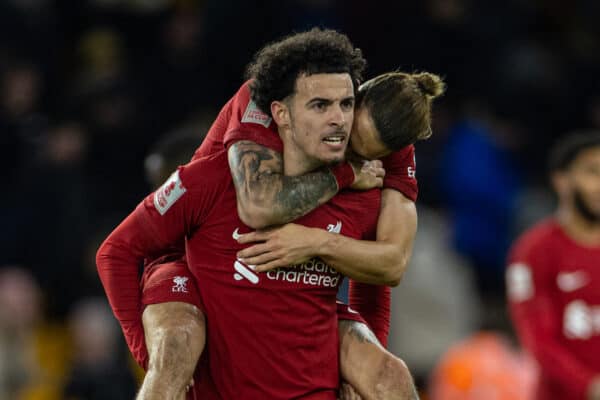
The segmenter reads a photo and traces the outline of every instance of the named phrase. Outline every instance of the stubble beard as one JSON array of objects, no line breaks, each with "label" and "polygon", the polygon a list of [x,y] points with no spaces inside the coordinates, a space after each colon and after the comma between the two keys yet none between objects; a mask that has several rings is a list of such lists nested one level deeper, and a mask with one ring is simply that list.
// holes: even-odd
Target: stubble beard
[{"label": "stubble beard", "polygon": [[587,223],[591,225],[596,226],[600,225],[600,214],[596,212],[587,205],[582,194],[580,190],[575,189],[573,196],[573,201],[574,207],[576,211]]}]

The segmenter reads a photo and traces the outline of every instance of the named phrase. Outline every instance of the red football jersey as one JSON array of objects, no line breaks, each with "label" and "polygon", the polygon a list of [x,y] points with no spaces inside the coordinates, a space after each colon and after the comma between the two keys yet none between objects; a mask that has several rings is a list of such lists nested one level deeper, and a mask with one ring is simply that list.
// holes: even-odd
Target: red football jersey
[{"label": "red football jersey", "polygon": [[[128,260],[128,253],[156,255],[185,236],[188,265],[197,280],[207,320],[210,375],[221,398],[272,399],[306,398],[334,400],[339,378],[338,369],[339,350],[336,311],[336,293],[342,278],[338,272],[319,259],[313,259],[303,264],[260,274],[254,273],[250,267],[236,259],[236,253],[244,247],[235,240],[236,235],[251,231],[241,221],[236,212],[236,196],[228,165],[226,152],[222,151],[179,168],[160,189],[146,198],[109,238],[114,249],[113,259]],[[380,190],[362,192],[344,192],[296,222],[323,229],[358,239],[374,235],[380,204]],[[206,397],[200,384],[198,390]],[[127,248],[135,242],[134,249]],[[208,398],[220,398],[213,394]]]},{"label": "red football jersey", "polygon": [[507,272],[507,288],[512,318],[523,346],[534,355],[540,365],[541,375],[537,398],[546,400],[557,399],[585,399],[585,393],[592,377],[600,372],[600,247],[587,247],[574,242],[553,218],[537,224],[516,241],[511,252]]},{"label": "red football jersey", "polygon": [[[274,122],[268,115],[262,112],[250,98],[249,82],[246,82],[222,109],[201,146],[196,151],[194,159],[228,147],[237,141],[248,140],[282,153],[283,145]],[[391,289],[385,286],[362,284],[351,280],[349,290],[349,300],[351,307],[358,311],[369,324],[380,341],[386,345],[389,328],[390,296]],[[399,191],[412,201],[416,201],[418,192],[414,146],[410,145],[403,149],[387,156],[382,159],[386,173],[384,180],[384,187]],[[373,234],[368,240],[376,240]]]}]

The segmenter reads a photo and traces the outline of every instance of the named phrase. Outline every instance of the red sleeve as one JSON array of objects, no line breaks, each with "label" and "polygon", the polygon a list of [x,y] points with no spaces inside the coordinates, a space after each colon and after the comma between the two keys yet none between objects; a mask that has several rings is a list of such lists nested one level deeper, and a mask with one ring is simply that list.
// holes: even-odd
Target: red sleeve
[{"label": "red sleeve", "polygon": [[96,255],[97,270],[114,314],[121,326],[130,350],[139,364],[145,367],[148,361],[141,316],[141,294],[138,273],[144,259],[158,257],[172,245],[177,243],[201,223],[203,217],[208,212],[212,198],[219,190],[211,190],[211,186],[199,179],[193,180],[192,176],[200,176],[197,171],[200,165],[189,167],[181,167],[155,192],[147,197],[109,236],[100,247]]},{"label": "red sleeve", "polygon": [[349,303],[350,307],[359,312],[365,320],[383,346],[387,346],[390,323],[390,312],[391,288],[386,286],[366,284],[357,282],[350,280],[349,285]]},{"label": "red sleeve", "polygon": [[278,133],[276,125],[270,116],[264,112],[251,100],[250,95],[249,81],[244,83],[234,98],[231,108],[231,112],[226,132],[225,130],[223,141],[225,148],[238,141],[246,140],[251,141],[279,152],[283,151],[283,145]]},{"label": "red sleeve", "polygon": [[241,127],[235,130],[226,132],[224,143],[227,149],[234,143],[240,141],[251,141],[280,153],[283,153],[283,144],[277,133],[267,129],[259,129],[255,127],[249,127]]},{"label": "red sleeve", "polygon": [[416,174],[415,150],[412,144],[383,158],[382,160],[386,173],[384,180],[384,188],[390,188],[400,192],[413,201],[417,201],[418,189]]},{"label": "red sleeve", "polygon": [[543,372],[547,377],[557,384],[569,388],[571,393],[574,389],[578,394],[576,398],[585,398],[588,385],[595,373],[583,365],[570,354],[559,342],[562,326],[561,316],[556,312],[557,308],[553,303],[553,291],[554,285],[551,265],[552,255],[547,246],[533,245],[522,239],[516,243],[511,252],[506,276],[507,280],[507,295],[509,303],[510,313],[522,346],[533,354],[540,365]]}]

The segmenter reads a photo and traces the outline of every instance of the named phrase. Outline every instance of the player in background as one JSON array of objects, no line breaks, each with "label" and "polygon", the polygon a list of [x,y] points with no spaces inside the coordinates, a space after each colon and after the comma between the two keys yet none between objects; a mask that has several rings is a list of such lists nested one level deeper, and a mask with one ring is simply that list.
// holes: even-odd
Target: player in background
[{"label": "player in background", "polygon": [[[420,76],[419,79],[409,79],[409,77],[405,74],[388,74],[391,75],[386,78],[388,79],[380,79],[382,85],[378,85],[374,86],[375,87],[380,87],[378,88],[384,87],[383,85],[388,84],[393,86],[395,84],[392,82],[396,82],[398,88],[402,88],[404,84],[407,88],[406,92],[410,93],[410,91],[414,92],[416,87],[414,86],[421,86],[421,84],[425,85],[426,86],[428,81],[426,76]],[[270,158],[274,158],[270,155],[273,155],[272,154],[280,160],[280,156],[278,153],[270,151],[267,149],[260,149],[261,146],[257,146],[255,147],[256,151],[248,151],[248,144],[244,142],[246,152],[245,153],[245,154],[250,156],[250,157],[258,155],[264,155],[266,150]],[[380,100],[381,96],[379,95],[374,95],[372,96],[369,95],[365,96],[365,104],[367,104],[371,102]],[[362,120],[358,118],[357,117],[357,122],[360,124],[373,124],[373,123],[377,124],[377,120],[373,121],[368,118],[362,118]],[[270,175],[273,175],[270,177],[281,178],[281,176],[278,176],[278,172],[276,171],[270,172],[272,171],[267,171],[263,168],[261,172],[265,171],[265,176],[267,172],[269,176]],[[422,134],[424,133],[427,134],[429,133],[428,128],[429,130],[429,125],[427,125],[427,129],[426,130],[422,132],[417,129],[418,130],[413,129],[413,133]],[[409,167],[405,172],[414,182],[414,166],[413,168],[413,176],[409,176],[411,171]],[[319,181],[314,176],[312,177],[311,178],[312,182],[318,182],[322,183],[323,180]],[[361,114],[359,113],[358,115],[362,115],[363,117],[367,116],[371,118],[369,114],[365,112]],[[368,136],[369,135],[373,135],[373,130],[366,132]],[[402,99],[402,95],[396,96],[396,100],[401,99]],[[277,183],[275,180],[271,179],[268,183]],[[381,151],[382,146],[380,141],[379,144],[379,151]],[[324,175],[330,175],[327,170],[326,172],[321,174]],[[298,182],[298,180],[294,180],[294,183],[304,184],[301,182]],[[271,188],[275,188],[279,186],[273,184]],[[262,167],[260,168],[264,167],[265,163],[259,164]],[[412,153],[410,158],[411,164],[412,162]],[[414,210],[414,206],[411,201],[411,205]],[[407,224],[409,227],[408,231],[410,231],[410,224]],[[171,336],[173,336],[177,337],[179,335],[175,334]],[[427,98],[427,95],[424,95],[423,98]],[[402,115],[402,113],[398,111],[398,114]],[[263,180],[266,180],[264,176],[262,176]],[[271,164],[271,166],[276,165],[278,164]],[[388,190],[384,191],[384,195],[385,197],[385,193]],[[410,126],[410,128],[414,128],[414,126]],[[259,158],[260,162],[265,160],[262,160]],[[422,92],[427,94],[427,91]],[[417,122],[420,121],[417,117]],[[255,186],[259,186],[260,182],[259,183]],[[362,92],[365,94],[366,90]],[[225,109],[223,110],[227,110],[227,105]],[[407,104],[411,104],[409,101]],[[247,185],[251,187],[253,186],[251,185]],[[416,195],[416,189],[414,194]],[[392,194],[393,197],[396,194]],[[392,203],[391,199],[389,203]],[[289,213],[292,215],[293,217],[293,213]],[[377,93],[375,90],[373,92]],[[362,109],[367,109],[366,107]],[[285,188],[286,184],[285,186],[284,184],[284,190]],[[288,184],[287,186],[289,186],[289,181]],[[307,183],[305,182],[304,182],[305,185]],[[414,235],[414,232],[411,234]],[[368,139],[366,142],[368,143]],[[244,109],[241,110],[244,111]],[[365,151],[364,149],[363,152]],[[280,175],[280,171],[279,174]]]},{"label": "player in background", "polygon": [[600,131],[575,133],[565,137],[557,143],[550,156],[550,171],[552,185],[558,196],[558,206],[554,215],[532,227],[515,242],[510,253],[507,274],[507,294],[512,318],[522,346],[534,356],[540,366],[540,377],[536,398],[542,400],[564,399],[581,400],[595,400],[600,398]]}]

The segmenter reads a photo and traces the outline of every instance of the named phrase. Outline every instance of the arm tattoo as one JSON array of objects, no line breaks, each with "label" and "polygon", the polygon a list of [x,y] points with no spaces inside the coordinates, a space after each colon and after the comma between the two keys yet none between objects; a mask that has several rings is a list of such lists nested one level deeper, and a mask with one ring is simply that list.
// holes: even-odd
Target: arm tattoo
[{"label": "arm tattoo", "polygon": [[372,343],[381,346],[380,342],[375,335],[366,324],[357,321],[345,320],[341,320],[340,323],[347,330],[350,335],[358,340],[362,343]]},{"label": "arm tattoo", "polygon": [[337,183],[333,174],[326,168],[300,176],[290,177],[283,175],[283,160],[281,154],[273,150],[250,141],[240,141],[232,145],[229,150],[229,163],[239,201],[252,203],[270,211],[272,224],[283,224],[306,214],[333,197],[337,192]]}]

